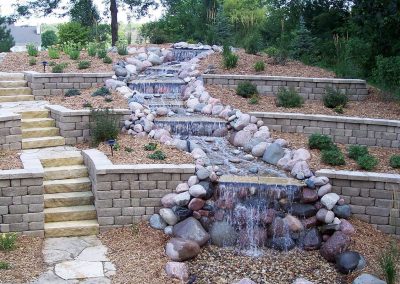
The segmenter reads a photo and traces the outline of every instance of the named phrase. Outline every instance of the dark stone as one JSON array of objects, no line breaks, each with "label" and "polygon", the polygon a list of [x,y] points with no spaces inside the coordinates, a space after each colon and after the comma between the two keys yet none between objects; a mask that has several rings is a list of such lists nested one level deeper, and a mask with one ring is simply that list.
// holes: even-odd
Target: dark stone
[{"label": "dark stone", "polygon": [[355,270],[356,270],[357,267],[360,261],[361,257],[359,253],[352,251],[349,251],[341,253],[335,257],[336,263],[336,267],[338,271],[344,274],[347,274]]},{"label": "dark stone", "polygon": [[210,239],[210,235],[206,232],[199,221],[192,217],[189,217],[183,221],[176,224],[173,228],[173,235],[176,237],[194,241],[200,245],[201,246],[202,246]]},{"label": "dark stone", "polygon": [[303,246],[304,250],[316,250],[320,248],[322,242],[322,238],[320,233],[317,228],[312,228],[305,233],[303,240]]},{"label": "dark stone", "polygon": [[331,235],[335,232],[339,230],[340,226],[339,224],[327,224],[325,225],[320,227],[320,232],[323,234]]},{"label": "dark stone", "polygon": [[318,200],[318,195],[315,189],[304,188],[302,192],[301,201],[304,203],[312,203]]},{"label": "dark stone", "polygon": [[335,260],[336,255],[338,255],[343,252],[347,250],[347,249],[350,244],[350,237],[343,233],[339,231],[337,231],[321,246],[320,251],[320,253],[326,260],[330,262],[334,262]]},{"label": "dark stone", "polygon": [[278,237],[276,238],[275,238],[267,240],[266,244],[268,248],[269,247],[280,251],[288,251],[294,248],[295,247],[295,243],[292,238],[288,237]]},{"label": "dark stone", "polygon": [[306,218],[316,215],[317,211],[317,210],[313,205],[307,204],[294,203],[288,211],[293,215],[296,216]]},{"label": "dark stone", "polygon": [[213,244],[220,247],[233,246],[236,244],[237,238],[237,233],[235,229],[228,223],[225,221],[216,221],[212,226],[210,231],[211,239],[212,244]]},{"label": "dark stone", "polygon": [[183,220],[191,216],[192,216],[193,211],[185,207],[179,206],[174,206],[172,209],[176,216],[178,216],[179,220]]},{"label": "dark stone", "polygon": [[335,212],[336,217],[341,218],[347,219],[348,218],[351,216],[351,209],[349,205],[336,205],[333,209],[334,214]]},{"label": "dark stone", "polygon": [[199,221],[200,221],[200,222],[206,231],[210,231],[211,227],[213,223],[214,222],[210,219],[212,218],[202,216]]},{"label": "dark stone", "polygon": [[311,189],[315,189],[316,186],[315,185],[314,181],[310,179],[306,179],[305,182],[308,188],[309,187]]},{"label": "dark stone", "polygon": [[315,227],[318,223],[318,221],[316,217],[317,216],[313,216],[311,217],[310,217],[306,219],[304,219],[301,221],[304,227],[308,229],[309,228]]}]

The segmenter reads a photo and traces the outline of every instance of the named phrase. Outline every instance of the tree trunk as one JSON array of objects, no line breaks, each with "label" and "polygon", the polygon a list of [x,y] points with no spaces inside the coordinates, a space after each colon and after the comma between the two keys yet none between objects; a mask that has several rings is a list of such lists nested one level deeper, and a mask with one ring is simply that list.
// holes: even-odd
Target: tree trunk
[{"label": "tree trunk", "polygon": [[116,46],[115,45],[118,40],[118,21],[117,17],[118,11],[116,0],[111,0],[110,2],[111,20],[111,28],[112,42],[112,46]]}]

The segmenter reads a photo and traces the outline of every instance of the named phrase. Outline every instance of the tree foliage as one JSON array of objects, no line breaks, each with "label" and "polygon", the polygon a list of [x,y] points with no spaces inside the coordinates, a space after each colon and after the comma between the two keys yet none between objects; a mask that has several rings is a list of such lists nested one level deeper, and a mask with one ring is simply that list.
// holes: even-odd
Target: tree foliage
[{"label": "tree foliage", "polygon": [[7,52],[11,50],[9,49],[15,45],[14,39],[11,34],[9,29],[5,26],[6,19],[4,17],[0,17],[0,52]]},{"label": "tree foliage", "polygon": [[100,19],[100,16],[97,9],[94,5],[92,0],[77,0],[73,5],[69,12],[72,21],[80,23],[82,26],[91,27],[97,24],[97,23]]}]

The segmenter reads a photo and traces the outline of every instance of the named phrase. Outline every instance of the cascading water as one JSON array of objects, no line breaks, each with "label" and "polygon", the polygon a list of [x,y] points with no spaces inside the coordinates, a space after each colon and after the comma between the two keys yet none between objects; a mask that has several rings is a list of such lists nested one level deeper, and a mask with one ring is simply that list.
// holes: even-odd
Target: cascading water
[{"label": "cascading water", "polygon": [[198,49],[176,49],[176,48],[172,50],[173,55],[176,61],[181,62],[188,61],[194,58],[201,53],[205,51],[206,50]]}]

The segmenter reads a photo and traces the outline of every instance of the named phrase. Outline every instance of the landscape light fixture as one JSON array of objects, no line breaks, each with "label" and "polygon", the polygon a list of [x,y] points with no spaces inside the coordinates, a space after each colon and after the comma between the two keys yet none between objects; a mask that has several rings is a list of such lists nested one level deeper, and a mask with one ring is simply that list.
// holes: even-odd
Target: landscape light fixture
[{"label": "landscape light fixture", "polygon": [[116,143],[116,140],[114,139],[109,139],[108,138],[107,143],[110,147],[111,151],[111,155],[113,156],[113,148]]},{"label": "landscape light fixture", "polygon": [[48,62],[46,61],[44,61],[42,62],[43,66],[44,73],[46,73],[46,67],[48,64]]}]

